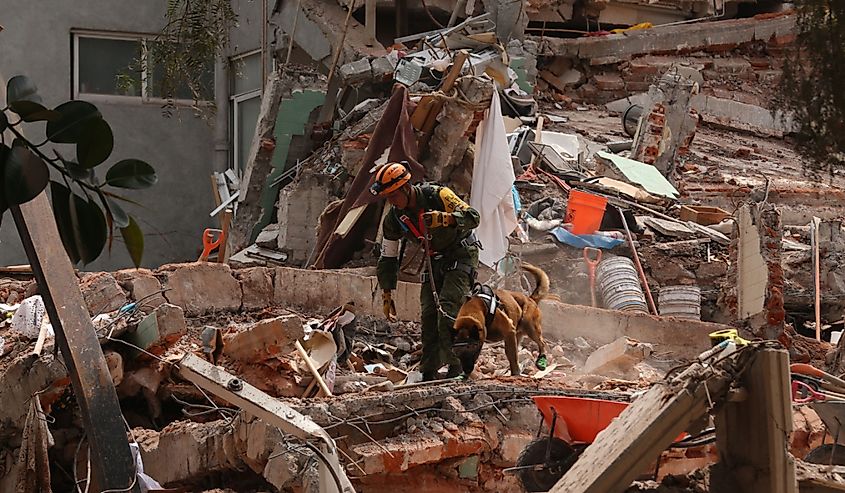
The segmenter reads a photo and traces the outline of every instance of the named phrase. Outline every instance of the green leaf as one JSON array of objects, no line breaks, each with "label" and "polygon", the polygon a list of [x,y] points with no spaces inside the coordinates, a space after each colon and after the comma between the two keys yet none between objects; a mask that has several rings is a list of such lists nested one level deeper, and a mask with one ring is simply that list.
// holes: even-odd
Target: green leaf
[{"label": "green leaf", "polygon": [[46,132],[48,139],[55,143],[78,143],[82,138],[85,128],[90,121],[95,120],[101,120],[102,116],[98,109],[92,104],[87,102],[74,100],[65,102],[54,109],[60,115],[57,119],[48,122]]},{"label": "green leaf", "polygon": [[93,261],[101,254],[107,239],[107,228],[105,216],[97,204],[71,192],[68,188],[56,182],[51,182],[54,213],[62,242],[71,259],[74,264],[80,262],[87,264]]},{"label": "green leaf", "polygon": [[122,207],[115,201],[107,198],[107,202],[108,208],[113,218],[114,225],[119,228],[124,228],[129,226],[130,222],[130,217]]},{"label": "green leaf", "polygon": [[60,237],[63,245],[72,263],[76,264],[80,261],[80,257],[76,242],[76,237],[70,211],[73,201],[70,190],[66,186],[51,180],[50,185],[53,211]]},{"label": "green leaf", "polygon": [[105,120],[99,119],[92,119],[86,124],[77,144],[77,158],[79,165],[85,168],[92,168],[104,162],[110,155],[113,149],[114,143],[113,133],[109,125]]},{"label": "green leaf", "polygon": [[121,228],[121,234],[124,240],[128,252],[136,268],[140,267],[143,255],[144,245],[144,239],[142,231],[134,219],[129,215],[129,224],[126,228]]},{"label": "green leaf", "polygon": [[146,162],[135,159],[125,159],[112,166],[108,171],[106,175],[106,184],[121,188],[136,189],[143,189],[151,187],[157,182],[157,175],[154,168]]},{"label": "green leaf", "polygon": [[45,162],[26,147],[19,139],[15,139],[12,148],[7,157],[3,172],[5,197],[9,204],[21,204],[31,200],[44,190],[49,180],[49,171]]}]

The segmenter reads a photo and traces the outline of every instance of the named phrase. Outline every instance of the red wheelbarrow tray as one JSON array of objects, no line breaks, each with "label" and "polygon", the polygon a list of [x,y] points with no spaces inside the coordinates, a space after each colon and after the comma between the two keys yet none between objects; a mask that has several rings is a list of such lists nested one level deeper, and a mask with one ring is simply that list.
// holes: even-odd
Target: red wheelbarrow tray
[{"label": "red wheelbarrow tray", "polygon": [[[612,423],[614,418],[618,417],[629,404],[628,402],[615,401],[581,397],[561,396],[532,396],[533,400],[540,411],[546,424],[551,427],[554,414],[557,413],[557,421],[555,425],[554,436],[572,443],[592,443],[600,432]],[[683,432],[675,441],[682,439],[687,435]],[[567,441],[567,430],[570,440]]]}]

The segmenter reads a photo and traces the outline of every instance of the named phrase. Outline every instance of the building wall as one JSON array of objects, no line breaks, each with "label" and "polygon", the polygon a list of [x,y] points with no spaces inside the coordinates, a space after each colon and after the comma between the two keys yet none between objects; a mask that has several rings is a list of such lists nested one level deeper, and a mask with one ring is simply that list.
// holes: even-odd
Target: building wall
[{"label": "building wall", "polygon": [[[152,267],[167,262],[197,259],[201,246],[201,233],[205,227],[214,227],[215,222],[207,215],[214,207],[209,178],[212,168],[213,138],[213,119],[206,121],[197,117],[187,108],[168,118],[164,117],[158,103],[95,101],[114,132],[115,146],[111,159],[97,169],[102,179],[109,165],[121,159],[130,157],[144,160],[156,167],[160,182],[151,189],[137,192],[127,191],[125,195],[143,204],[144,208],[127,204],[126,210],[136,217],[145,234],[144,265]],[[166,0],[75,0],[71,2],[56,0],[3,1],[3,30],[0,35],[0,73],[5,79],[21,73],[31,77],[37,85],[46,105],[52,107],[72,97],[72,29],[119,31],[130,33],[155,33],[163,26]],[[0,265],[27,263],[11,218],[7,213],[0,228]],[[132,266],[117,234],[111,254],[106,253],[84,270],[109,270]],[[37,139],[44,131],[31,124],[27,129],[29,135]]]}]

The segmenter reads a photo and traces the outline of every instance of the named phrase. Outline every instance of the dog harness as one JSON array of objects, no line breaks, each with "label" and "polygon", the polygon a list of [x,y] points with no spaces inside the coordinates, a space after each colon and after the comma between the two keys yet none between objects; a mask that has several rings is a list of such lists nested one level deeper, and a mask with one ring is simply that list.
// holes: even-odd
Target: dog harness
[{"label": "dog harness", "polygon": [[488,326],[492,323],[496,311],[500,302],[493,289],[486,285],[477,282],[472,289],[472,295],[479,298],[484,302],[486,310],[485,311],[485,325]]}]

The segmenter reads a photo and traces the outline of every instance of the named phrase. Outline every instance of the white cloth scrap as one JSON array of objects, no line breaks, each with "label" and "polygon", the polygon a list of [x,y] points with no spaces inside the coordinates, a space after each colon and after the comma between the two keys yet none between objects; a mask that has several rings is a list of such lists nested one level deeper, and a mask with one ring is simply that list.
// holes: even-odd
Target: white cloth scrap
[{"label": "white cloth scrap", "polygon": [[508,237],[518,224],[513,200],[512,189],[515,179],[498,93],[494,90],[490,108],[476,130],[476,146],[470,204],[480,213],[480,224],[475,232],[483,247],[479,256],[481,263],[492,267],[505,256],[508,250]]}]

